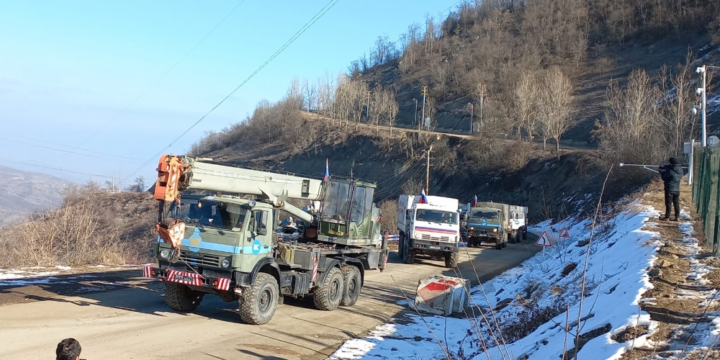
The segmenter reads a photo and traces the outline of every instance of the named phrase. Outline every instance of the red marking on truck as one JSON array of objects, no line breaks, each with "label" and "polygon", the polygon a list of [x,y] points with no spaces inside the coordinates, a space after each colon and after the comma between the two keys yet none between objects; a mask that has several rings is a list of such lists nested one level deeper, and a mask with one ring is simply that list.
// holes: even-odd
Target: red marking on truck
[{"label": "red marking on truck", "polygon": [[217,284],[216,288],[219,290],[229,290],[231,280],[228,278],[222,278],[222,277],[217,279]]},{"label": "red marking on truck", "polygon": [[172,270],[168,270],[167,280],[173,282],[185,284],[187,285],[202,286],[202,282],[200,276],[197,274],[182,271]]},{"label": "red marking on truck", "polygon": [[457,230],[445,229],[422,227],[416,226],[415,229],[417,231],[431,232],[447,234],[457,234]]},{"label": "red marking on truck", "polygon": [[150,265],[146,265],[144,268],[143,273],[143,277],[147,277],[148,278],[152,277],[151,272],[151,267]]},{"label": "red marking on truck", "polygon": [[314,257],[313,261],[314,263],[313,265],[312,280],[310,281],[315,282],[317,278],[318,268],[318,258],[316,257]]}]

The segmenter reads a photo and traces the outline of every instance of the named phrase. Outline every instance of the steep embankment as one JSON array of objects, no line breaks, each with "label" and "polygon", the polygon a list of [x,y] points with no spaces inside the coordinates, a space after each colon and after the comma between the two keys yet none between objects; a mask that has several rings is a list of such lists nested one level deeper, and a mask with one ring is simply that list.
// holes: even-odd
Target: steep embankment
[{"label": "steep embankment", "polygon": [[[577,351],[577,359],[609,359],[712,358],[716,356],[718,325],[714,318],[720,308],[717,303],[719,267],[692,232],[698,220],[685,210],[680,223],[657,222],[658,210],[661,206],[662,189],[655,185],[642,197],[628,198],[615,206],[607,207],[593,229],[591,219],[570,218],[555,224],[544,222],[533,228],[533,232],[549,234],[552,247],[490,281],[469,289],[469,308],[457,318],[446,318],[415,312],[411,306],[392,323],[381,326],[362,339],[350,340],[333,355],[331,359],[361,359],[382,358],[413,359],[417,357],[469,359],[571,359]],[[562,228],[569,230],[570,238],[561,240],[558,236]],[[689,192],[686,186],[683,190],[684,207],[689,204]],[[473,273],[459,274],[464,278],[475,278]]]}]

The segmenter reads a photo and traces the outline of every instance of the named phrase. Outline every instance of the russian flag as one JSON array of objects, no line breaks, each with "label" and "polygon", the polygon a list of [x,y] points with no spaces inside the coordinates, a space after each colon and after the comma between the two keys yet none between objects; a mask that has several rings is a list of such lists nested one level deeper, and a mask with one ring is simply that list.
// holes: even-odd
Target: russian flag
[{"label": "russian flag", "polygon": [[326,159],[326,167],[324,177],[324,181],[328,181],[329,177],[330,177],[329,170],[329,165],[327,157]]},{"label": "russian flag", "polygon": [[477,195],[475,195],[473,202],[473,206],[476,206],[478,202]]},{"label": "russian flag", "polygon": [[427,200],[424,189],[421,192],[420,198],[418,202],[419,203],[423,204],[427,204],[428,203]]}]

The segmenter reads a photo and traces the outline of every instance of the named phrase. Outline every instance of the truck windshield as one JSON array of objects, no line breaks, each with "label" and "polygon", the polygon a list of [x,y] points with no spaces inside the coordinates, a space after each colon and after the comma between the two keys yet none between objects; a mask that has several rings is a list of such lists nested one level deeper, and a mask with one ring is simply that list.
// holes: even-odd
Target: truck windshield
[{"label": "truck windshield", "polygon": [[174,202],[169,209],[169,216],[194,226],[205,226],[227,230],[240,229],[243,225],[247,211],[236,204],[230,204],[207,200],[194,201],[182,202],[179,206]]},{"label": "truck windshield", "polygon": [[346,221],[350,208],[351,200],[350,195],[351,185],[350,183],[330,182],[325,198],[322,205],[322,218],[325,219],[341,220]]},{"label": "truck windshield", "polygon": [[416,220],[421,221],[440,223],[447,224],[453,224],[453,225],[458,223],[458,214],[453,212],[425,209],[419,209],[416,213]]},{"label": "truck windshield", "polygon": [[492,219],[498,219],[499,217],[498,212],[496,211],[478,210],[480,211],[474,211],[472,214],[471,218]]}]

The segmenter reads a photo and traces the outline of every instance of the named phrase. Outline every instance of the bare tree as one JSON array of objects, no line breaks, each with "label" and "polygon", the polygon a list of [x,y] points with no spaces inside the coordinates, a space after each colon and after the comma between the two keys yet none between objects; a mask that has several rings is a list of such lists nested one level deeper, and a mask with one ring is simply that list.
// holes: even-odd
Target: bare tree
[{"label": "bare tree", "polygon": [[536,126],[539,93],[535,78],[531,72],[525,71],[522,74],[516,86],[514,94],[514,107],[517,124],[519,130],[518,139],[522,141],[522,128],[526,131],[529,141],[532,141],[533,136]]},{"label": "bare tree", "polygon": [[567,131],[571,125],[572,99],[573,101],[573,87],[569,78],[563,74],[559,68],[553,67],[544,77],[542,94],[541,99],[542,103],[541,107],[545,113],[541,118],[543,122],[543,132],[545,137],[549,136],[556,140],[556,150],[559,156],[560,148],[560,137]]}]

